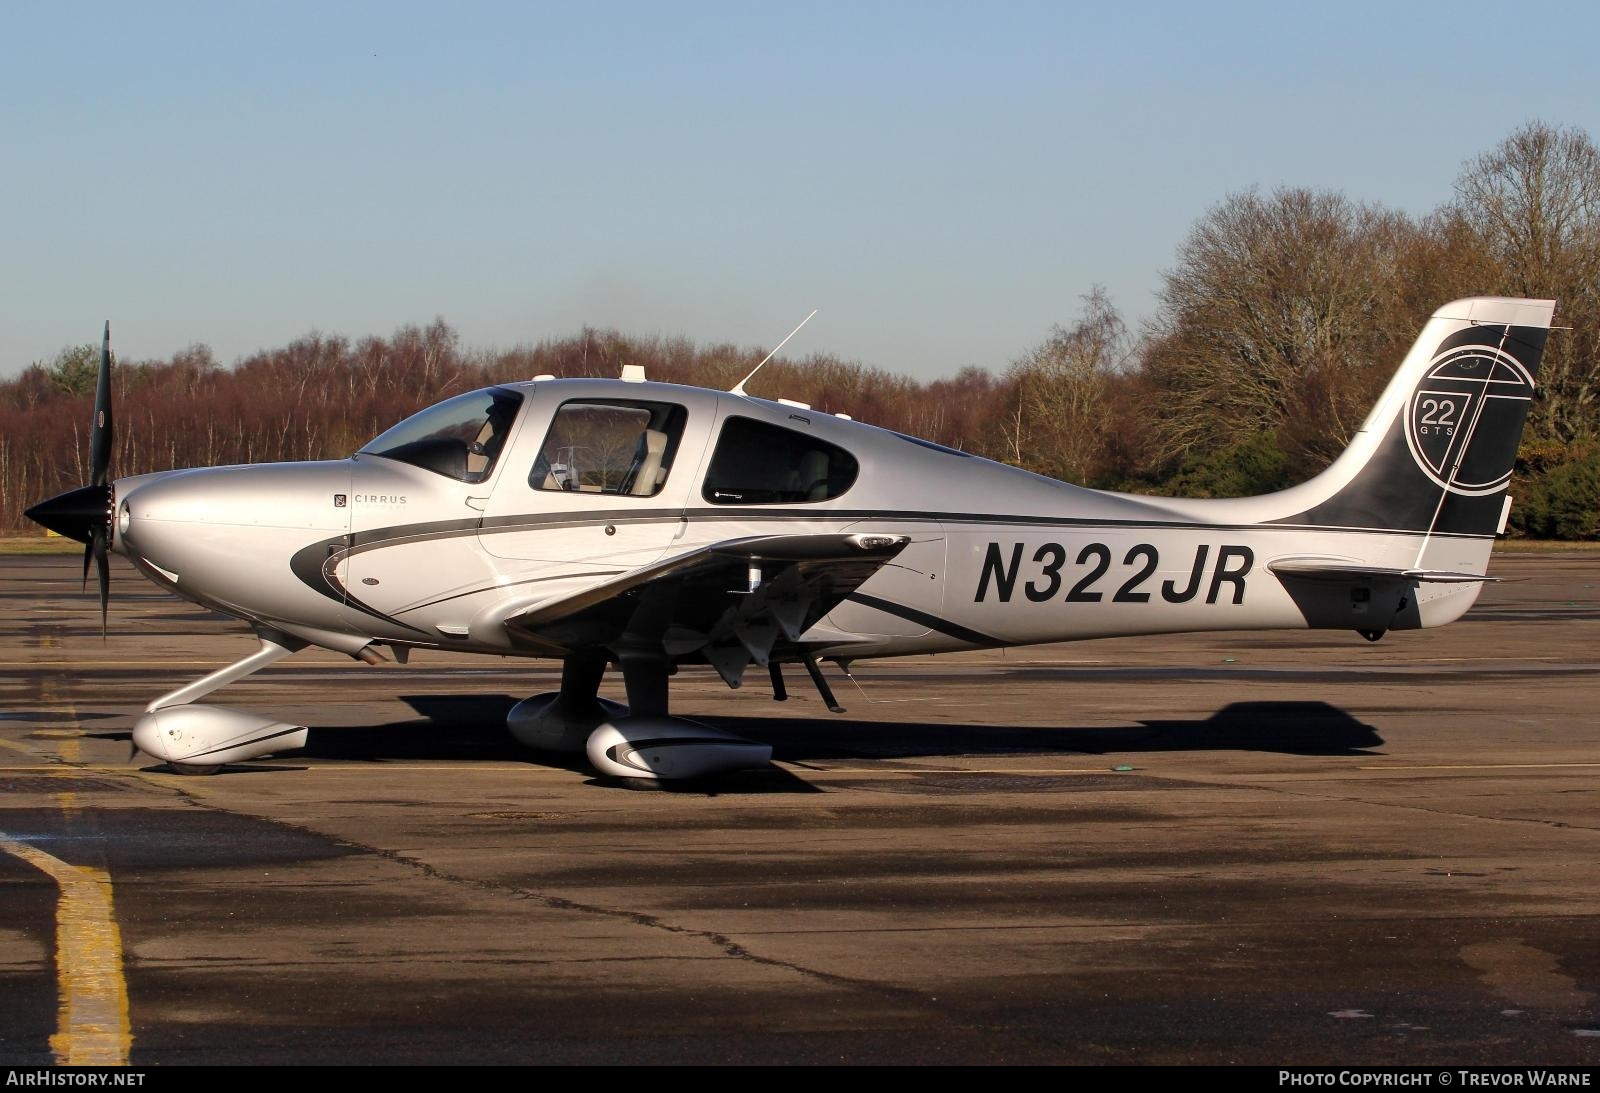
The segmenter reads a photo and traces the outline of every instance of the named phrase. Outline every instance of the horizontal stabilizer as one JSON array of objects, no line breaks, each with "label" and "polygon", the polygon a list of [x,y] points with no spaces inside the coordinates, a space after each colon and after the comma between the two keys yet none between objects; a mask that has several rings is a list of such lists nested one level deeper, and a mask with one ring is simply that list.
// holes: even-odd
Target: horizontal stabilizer
[{"label": "horizontal stabilizer", "polygon": [[1419,583],[1470,583],[1499,581],[1499,578],[1466,572],[1387,568],[1312,559],[1286,559],[1269,563],[1268,568],[1277,575],[1310,580],[1348,581],[1361,579],[1411,581]]}]

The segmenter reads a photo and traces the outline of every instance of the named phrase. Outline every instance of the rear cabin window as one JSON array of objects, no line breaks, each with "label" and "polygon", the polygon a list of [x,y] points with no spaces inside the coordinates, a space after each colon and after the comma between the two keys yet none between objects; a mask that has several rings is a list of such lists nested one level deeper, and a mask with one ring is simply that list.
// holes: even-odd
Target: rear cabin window
[{"label": "rear cabin window", "polygon": [[859,470],[857,460],[846,450],[801,432],[744,417],[730,417],[723,426],[704,480],[702,495],[710,503],[728,505],[821,502],[840,496],[854,484]]},{"label": "rear cabin window", "polygon": [[682,405],[634,400],[577,400],[566,402],[558,409],[529,477],[530,486],[541,490],[652,497],[663,488],[675,458],[687,415]]}]

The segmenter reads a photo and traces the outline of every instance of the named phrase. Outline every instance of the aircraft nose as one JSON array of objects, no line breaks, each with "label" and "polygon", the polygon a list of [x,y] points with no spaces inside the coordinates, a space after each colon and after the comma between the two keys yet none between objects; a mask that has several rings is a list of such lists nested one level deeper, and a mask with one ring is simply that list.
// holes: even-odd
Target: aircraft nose
[{"label": "aircraft nose", "polygon": [[116,524],[121,550],[175,586],[180,594],[253,612],[285,589],[271,583],[288,571],[289,559],[306,544],[348,531],[349,509],[336,506],[334,498],[349,491],[350,473],[347,463],[270,464],[175,471],[119,484]]},{"label": "aircraft nose", "polygon": [[133,482],[124,490],[119,482],[119,500],[114,518],[118,549],[176,586],[226,588],[243,568],[259,529],[240,525],[245,518],[237,499],[250,493],[248,477],[239,467],[213,470],[169,472]]}]

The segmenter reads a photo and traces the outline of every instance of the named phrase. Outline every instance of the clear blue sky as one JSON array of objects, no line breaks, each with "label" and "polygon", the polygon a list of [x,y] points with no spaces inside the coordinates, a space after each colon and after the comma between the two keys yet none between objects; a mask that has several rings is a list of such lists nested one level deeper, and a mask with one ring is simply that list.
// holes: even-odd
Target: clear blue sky
[{"label": "clear blue sky", "polygon": [[1600,134],[1600,4],[1190,4],[680,3],[449,4],[8,4],[0,41],[0,376],[94,336],[107,316],[125,357],[163,356],[199,340],[225,361],[315,329],[361,336],[444,315],[471,345],[511,345],[595,325],[752,345],[775,342],[814,306],[822,312],[789,348],[824,351],[928,378],[973,363],[999,368],[1073,314],[1097,281],[1135,319],[1152,313],[1162,273],[1192,222],[1232,190],[1305,184],[1422,213],[1446,199],[1459,166],[1532,117]]}]

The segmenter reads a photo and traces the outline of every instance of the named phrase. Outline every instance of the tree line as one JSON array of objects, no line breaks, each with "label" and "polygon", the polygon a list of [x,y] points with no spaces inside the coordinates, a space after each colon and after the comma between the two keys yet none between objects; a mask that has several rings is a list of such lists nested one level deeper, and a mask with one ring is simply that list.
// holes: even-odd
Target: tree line
[{"label": "tree line", "polygon": [[[774,360],[752,387],[1069,481],[1141,493],[1237,496],[1283,488],[1320,470],[1349,442],[1429,314],[1445,301],[1475,295],[1554,297],[1559,305],[1514,480],[1513,532],[1544,538],[1592,538],[1600,530],[1600,152],[1586,132],[1533,121],[1463,165],[1450,198],[1428,215],[1414,216],[1332,192],[1298,188],[1230,194],[1193,225],[1165,275],[1155,316],[1135,331],[1101,288],[1086,294],[1074,316],[1017,359],[994,369],[973,365],[944,380],[920,381],[826,354]],[[200,344],[164,360],[116,361],[117,435],[113,474],[120,476],[173,467],[343,457],[400,418],[455,392],[535,376],[617,375],[624,364],[643,364],[651,378],[727,389],[756,365],[761,349],[593,330],[508,349],[468,349],[443,319],[376,338],[314,334],[223,366]],[[22,530],[28,504],[86,481],[87,430],[98,348],[81,345],[0,384],[0,530]]]}]

